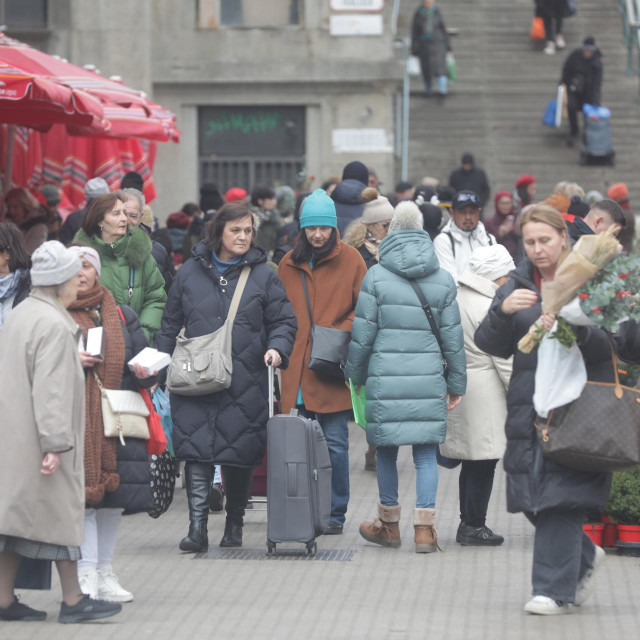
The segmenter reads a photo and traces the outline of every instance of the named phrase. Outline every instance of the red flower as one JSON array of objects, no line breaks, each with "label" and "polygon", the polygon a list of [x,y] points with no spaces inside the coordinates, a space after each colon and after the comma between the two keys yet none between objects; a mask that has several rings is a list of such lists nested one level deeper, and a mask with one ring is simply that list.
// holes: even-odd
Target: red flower
[{"label": "red flower", "polygon": [[618,277],[619,279],[623,280],[627,278],[628,278],[629,274],[627,273],[620,273]]},{"label": "red flower", "polygon": [[589,299],[589,295],[586,293],[579,293],[578,296],[580,300],[585,300]]},{"label": "red flower", "polygon": [[620,291],[616,293],[616,298],[627,298],[631,296],[631,292],[629,291]]},{"label": "red flower", "polygon": [[601,314],[601,311],[599,306],[591,309],[592,313],[597,314]]}]

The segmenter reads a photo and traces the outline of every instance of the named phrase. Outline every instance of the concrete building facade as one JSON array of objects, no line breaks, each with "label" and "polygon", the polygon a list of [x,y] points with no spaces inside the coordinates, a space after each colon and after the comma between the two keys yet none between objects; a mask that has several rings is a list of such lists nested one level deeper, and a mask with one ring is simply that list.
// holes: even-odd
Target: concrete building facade
[{"label": "concrete building facade", "polygon": [[8,33],[50,53],[61,55],[76,64],[95,64],[105,76],[119,75],[128,86],[143,89],[156,101],[177,113],[182,142],[159,145],[154,174],[158,196],[153,210],[162,218],[188,201],[196,199],[200,183],[214,180],[222,190],[234,185],[247,188],[261,182],[293,184],[299,174],[314,178],[311,187],[317,187],[328,175],[339,175],[345,163],[356,158],[373,167],[389,191],[397,174],[397,132],[402,69],[392,30],[395,0],[26,0],[35,13],[44,5],[46,24],[38,26],[8,22]]}]

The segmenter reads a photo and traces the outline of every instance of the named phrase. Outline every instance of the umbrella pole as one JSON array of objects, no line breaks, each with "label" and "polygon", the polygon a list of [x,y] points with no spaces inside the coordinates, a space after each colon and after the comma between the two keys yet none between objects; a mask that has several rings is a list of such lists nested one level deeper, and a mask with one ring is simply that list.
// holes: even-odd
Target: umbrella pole
[{"label": "umbrella pole", "polygon": [[7,131],[5,151],[5,167],[2,193],[3,197],[3,201],[6,194],[11,189],[13,164],[15,134],[16,132],[15,125],[7,125]]}]

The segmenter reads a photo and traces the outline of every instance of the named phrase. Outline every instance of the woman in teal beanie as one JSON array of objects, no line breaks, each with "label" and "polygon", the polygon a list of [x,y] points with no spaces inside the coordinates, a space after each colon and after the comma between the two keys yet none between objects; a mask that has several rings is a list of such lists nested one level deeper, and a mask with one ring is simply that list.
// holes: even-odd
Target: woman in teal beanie
[{"label": "woman in teal beanie", "polygon": [[314,325],[351,331],[360,286],[367,268],[359,252],[341,241],[338,229],[335,204],[323,189],[316,189],[303,203],[300,221],[300,230],[293,250],[285,255],[279,265],[278,271],[298,321],[298,330],[288,370],[282,371],[282,408],[285,413],[296,406],[304,415],[318,419],[326,438],[332,465],[332,499],[329,529],[325,533],[342,534],[349,496],[348,422],[352,413],[350,393],[344,382],[319,377],[316,372],[308,368],[311,346],[311,325],[302,282],[305,278]]}]

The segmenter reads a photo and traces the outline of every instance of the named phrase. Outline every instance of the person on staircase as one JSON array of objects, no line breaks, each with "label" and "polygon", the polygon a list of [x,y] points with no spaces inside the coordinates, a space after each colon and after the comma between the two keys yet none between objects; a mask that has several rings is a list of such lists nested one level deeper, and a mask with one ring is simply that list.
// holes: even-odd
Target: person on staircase
[{"label": "person on staircase", "polygon": [[[378,516],[374,521],[362,523],[358,531],[365,540],[383,546],[396,548],[401,546],[397,459],[399,446],[411,444],[416,472],[416,507],[413,514],[415,551],[419,553],[435,552],[438,546],[435,524],[438,475],[435,446],[445,440],[447,409],[452,410],[460,401],[466,389],[466,367],[463,336],[456,296],[456,285],[450,274],[440,267],[417,205],[412,202],[402,202],[397,207],[387,236],[380,245],[380,263],[368,270],[362,283],[356,309],[345,375],[358,387],[366,385],[367,441],[377,447]],[[448,376],[442,363],[445,358],[448,368]],[[427,312],[435,320],[433,326]]]},{"label": "person on staircase", "polygon": [[478,196],[480,208],[484,208],[489,198],[490,192],[490,185],[486,173],[483,169],[476,166],[473,154],[469,152],[465,152],[461,158],[461,166],[450,173],[449,184],[456,192],[467,190],[475,192]]},{"label": "person on staircase", "polygon": [[560,83],[566,85],[568,105],[568,114],[570,129],[570,134],[566,141],[567,145],[571,147],[575,144],[579,132],[578,119],[578,114],[585,104],[600,105],[601,89],[603,74],[602,54],[596,44],[595,40],[591,35],[584,39],[582,46],[572,51],[564,62]]},{"label": "person on staircase", "polygon": [[483,224],[480,220],[481,208],[479,197],[475,192],[466,190],[458,193],[454,198],[452,203],[451,218],[433,242],[434,249],[441,267],[448,271],[455,280],[467,269],[470,256],[476,247],[496,244],[496,238],[487,232]]},{"label": "person on staircase", "polygon": [[544,24],[546,44],[543,53],[547,55],[552,55],[556,53],[556,49],[560,50],[565,48],[566,44],[562,34],[563,22],[564,17],[568,15],[567,10],[568,0],[534,0],[536,5],[536,15],[542,18]]},{"label": "person on staircase", "polygon": [[411,35],[411,51],[412,55],[419,57],[421,69],[425,86],[425,92],[427,96],[433,96],[432,83],[435,78],[437,85],[437,91],[440,96],[446,96],[448,91],[448,75],[446,61],[447,54],[451,51],[451,44],[444,21],[439,8],[435,4],[434,0],[423,0],[414,12]]}]

